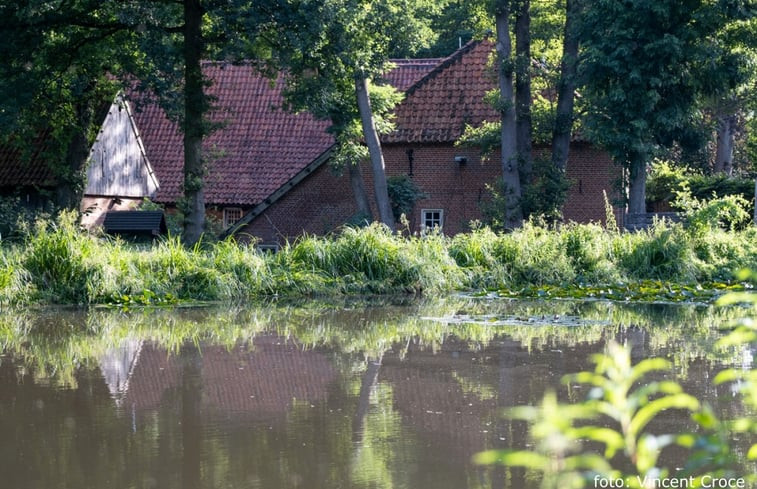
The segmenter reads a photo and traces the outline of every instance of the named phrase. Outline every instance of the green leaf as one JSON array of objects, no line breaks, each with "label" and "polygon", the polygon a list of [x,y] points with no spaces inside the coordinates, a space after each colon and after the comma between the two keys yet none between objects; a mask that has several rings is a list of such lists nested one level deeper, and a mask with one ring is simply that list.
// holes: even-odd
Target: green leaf
[{"label": "green leaf", "polygon": [[757,304],[757,294],[750,292],[731,292],[720,297],[716,300],[715,304],[719,306],[724,306],[745,303]]},{"label": "green leaf", "polygon": [[716,375],[713,381],[714,385],[720,385],[727,382],[730,382],[741,379],[743,376],[743,372],[732,369],[728,369],[720,372]]},{"label": "green leaf", "polygon": [[753,444],[750,448],[747,454],[747,458],[750,460],[753,460],[757,459],[757,444]]},{"label": "green leaf", "polygon": [[583,438],[605,444],[606,448],[604,456],[609,459],[615,455],[616,451],[624,447],[624,439],[622,435],[613,429],[594,426],[586,426],[572,430],[570,434],[576,438]]},{"label": "green leaf", "polygon": [[632,383],[641,378],[648,373],[661,370],[665,370],[670,368],[670,362],[661,358],[650,358],[641,361],[633,367],[632,373],[628,381]]},{"label": "green leaf", "polygon": [[632,419],[629,427],[629,431],[635,438],[639,434],[644,427],[660,412],[671,408],[684,409],[688,409],[692,411],[699,409],[699,401],[693,396],[683,393],[670,395],[652,401],[640,409]]},{"label": "green leaf", "polygon": [[727,347],[747,344],[757,340],[757,332],[744,328],[738,328],[716,342],[716,347]]},{"label": "green leaf", "polygon": [[547,466],[549,462],[549,458],[538,453],[527,451],[493,450],[488,450],[474,455],[472,459],[474,463],[481,465],[487,465],[498,464],[510,466],[517,466],[536,469],[542,469]]}]

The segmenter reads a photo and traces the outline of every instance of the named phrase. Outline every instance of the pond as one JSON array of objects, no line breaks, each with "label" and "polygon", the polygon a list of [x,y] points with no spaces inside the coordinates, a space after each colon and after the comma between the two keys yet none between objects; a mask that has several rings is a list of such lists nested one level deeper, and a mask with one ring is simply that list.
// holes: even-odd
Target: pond
[{"label": "pond", "polygon": [[[751,368],[754,351],[741,348],[716,349],[719,328],[735,311],[688,305],[633,305],[604,302],[525,302],[453,297],[445,299],[407,302],[237,306],[165,310],[48,310],[5,313],[0,321],[0,473],[3,487],[24,488],[268,488],[538,488],[537,473],[477,466],[470,461],[473,453],[493,447],[525,447],[528,443],[525,424],[500,417],[501,408],[538,403],[547,389],[555,388],[562,399],[581,398],[585,393],[561,385],[563,375],[591,368],[590,354],[603,351],[611,338],[631,346],[634,360],[663,355],[675,365],[668,376],[679,380],[687,390],[722,413],[738,414],[742,409],[725,386],[712,387],[712,376],[725,366]],[[659,429],[692,429],[687,413],[669,412],[658,421]]]}]

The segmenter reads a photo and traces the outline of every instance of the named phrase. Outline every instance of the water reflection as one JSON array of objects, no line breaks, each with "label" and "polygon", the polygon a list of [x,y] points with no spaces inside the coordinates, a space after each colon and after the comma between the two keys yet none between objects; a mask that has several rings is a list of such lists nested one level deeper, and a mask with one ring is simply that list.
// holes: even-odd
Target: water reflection
[{"label": "water reflection", "polygon": [[[538,402],[547,387],[557,386],[563,374],[589,369],[588,354],[602,350],[610,337],[632,345],[636,359],[660,354],[673,359],[687,390],[723,412],[740,413],[740,405],[732,402],[726,387],[712,387],[710,379],[723,363],[737,364],[755,352],[715,349],[716,326],[727,320],[728,311],[676,306],[633,307],[604,303],[555,303],[495,302],[458,298],[450,300],[375,307],[356,304],[334,306],[226,308],[125,313],[116,311],[23,313],[0,318],[0,473],[8,487],[211,488],[435,488],[537,487],[536,473],[476,467],[469,462],[472,453],[492,447],[523,447],[526,443],[526,425],[499,417],[501,408]],[[674,429],[689,423],[673,413],[660,419],[661,428]],[[576,390],[561,390],[562,396],[583,396]]]}]

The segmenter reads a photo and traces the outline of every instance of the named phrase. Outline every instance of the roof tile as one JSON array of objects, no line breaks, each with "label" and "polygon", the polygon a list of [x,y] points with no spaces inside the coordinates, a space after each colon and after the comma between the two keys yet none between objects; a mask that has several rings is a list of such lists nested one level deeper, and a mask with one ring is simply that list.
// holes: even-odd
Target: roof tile
[{"label": "roof tile", "polygon": [[485,94],[496,87],[496,78],[489,66],[489,59],[495,47],[490,40],[471,42],[444,60],[426,75],[408,88],[406,99],[396,108],[396,130],[383,138],[383,142],[396,143],[407,142],[420,143],[451,142],[457,140],[462,133],[466,124],[478,125],[487,120],[497,120],[499,116],[494,108],[484,101]]}]

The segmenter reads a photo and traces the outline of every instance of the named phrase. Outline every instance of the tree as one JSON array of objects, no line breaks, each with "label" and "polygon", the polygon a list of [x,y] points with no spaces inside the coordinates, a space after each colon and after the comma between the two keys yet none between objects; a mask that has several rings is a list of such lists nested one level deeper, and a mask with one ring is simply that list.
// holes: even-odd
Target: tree
[{"label": "tree", "polygon": [[523,218],[520,202],[521,196],[521,190],[520,175],[516,142],[516,124],[513,91],[513,74],[514,70],[513,61],[511,57],[512,49],[510,34],[510,9],[511,5],[509,0],[497,0],[493,7],[495,18],[498,86],[500,94],[499,109],[501,116],[501,162],[502,166],[505,197],[506,213],[504,224],[506,228],[511,229],[519,226]]},{"label": "tree", "polygon": [[532,170],[532,143],[533,135],[531,113],[532,96],[531,85],[531,31],[530,0],[516,0],[515,5],[515,35],[516,45],[515,68],[515,101],[516,123],[516,146],[521,173],[525,184],[530,183]]},{"label": "tree", "polygon": [[[102,97],[100,86],[111,87],[108,103],[115,92],[114,77],[133,87],[135,77],[140,89],[151,89],[152,94],[175,120],[179,121],[184,134],[184,242],[191,245],[199,240],[204,228],[204,162],[202,141],[212,129],[206,118],[212,106],[205,92],[208,82],[202,74],[201,61],[212,54],[216,57],[237,55],[255,33],[256,22],[245,1],[187,0],[172,2],[157,0],[143,0],[131,2],[84,0],[25,0],[20,4],[0,6],[0,29],[11,41],[3,45],[0,91],[23,93],[24,97],[3,97],[2,122],[21,121],[14,129],[39,130],[39,120],[45,121],[57,138],[59,154],[65,155],[66,164],[61,173],[61,200],[71,207],[80,200],[70,188],[77,184],[81,186],[82,174],[91,141],[91,128],[100,122],[93,114]],[[18,100],[17,104],[7,104],[8,100]]]},{"label": "tree", "polygon": [[125,47],[120,53],[129,53],[133,42],[133,34],[119,18],[115,3],[84,0],[63,2],[26,0],[0,5],[0,31],[4,40],[0,49],[0,127],[5,144],[16,144],[24,153],[33,150],[29,141],[42,141],[48,163],[57,180],[56,205],[65,208],[78,208],[83,188],[84,170],[95,126],[101,122],[106,108],[115,94],[115,83],[106,77],[108,71],[117,71],[125,56],[117,55],[119,47]]},{"label": "tree", "polygon": [[718,78],[714,87],[714,96],[707,97],[704,102],[706,112],[710,114],[715,126],[716,141],[712,172],[730,175],[733,173],[736,141],[737,134],[746,131],[745,123],[750,112],[757,108],[757,97],[754,92],[754,85],[757,81],[757,73],[754,69],[757,60],[757,5],[748,9],[737,9],[731,12],[731,19],[726,19],[724,28],[718,33],[716,41],[712,45],[712,56],[723,69],[717,72]]},{"label": "tree", "polygon": [[[438,10],[431,13],[430,20],[431,28],[435,34],[434,41],[429,47],[420,49],[416,55],[422,57],[444,57],[448,56],[464,44],[472,39],[481,37],[493,30],[493,18],[487,9],[486,2],[480,1],[469,1],[447,0],[438,3]],[[392,56],[405,57],[413,53],[396,53]]]},{"label": "tree", "polygon": [[577,24],[581,9],[581,0],[566,0],[562,56],[560,63],[560,76],[558,85],[557,104],[552,135],[552,165],[564,173],[566,169],[573,129],[574,111],[574,105],[579,47],[579,39],[577,29]]},{"label": "tree", "polygon": [[[425,14],[433,3],[419,0],[413,2],[350,0],[316,0],[296,2],[283,0],[274,6],[267,6],[263,8],[270,21],[265,37],[274,51],[274,60],[286,69],[288,81],[285,95],[295,110],[308,110],[318,118],[330,120],[339,148],[337,160],[348,165],[352,184],[360,207],[365,205],[360,198],[358,169],[354,166],[361,156],[368,156],[371,164],[375,200],[381,222],[394,230],[395,225],[387,189],[385,169],[379,134],[390,129],[386,117],[393,106],[400,100],[395,91],[389,87],[373,87],[369,80],[377,78],[389,68],[388,60],[391,53],[416,51],[418,47],[428,44],[431,37]],[[356,126],[368,152],[362,151],[358,144]]]},{"label": "tree", "polygon": [[138,32],[139,62],[130,65],[131,73],[140,81],[139,88],[150,92],[170,117],[179,122],[183,135],[184,163],[183,199],[179,204],[184,216],[183,242],[188,246],[199,242],[205,226],[204,180],[208,162],[202,146],[203,140],[219,126],[212,123],[208,115],[213,111],[212,100],[206,91],[211,82],[203,75],[202,62],[207,59],[221,59],[238,60],[247,54],[250,46],[254,46],[258,30],[259,20],[248,3],[241,0],[185,0],[178,2],[167,2],[163,0],[143,0],[124,4],[121,15],[132,23],[132,28]]},{"label": "tree", "polygon": [[697,97],[713,89],[707,83],[721,67],[713,66],[709,57],[710,40],[726,21],[718,5],[702,0],[639,0],[630,3],[616,0],[598,0],[586,3],[582,18],[580,34],[584,47],[580,62],[581,77],[584,84],[584,93],[589,105],[586,123],[593,140],[603,144],[617,162],[625,168],[628,181],[628,213],[645,213],[645,189],[647,164],[659,149],[677,144],[686,149],[701,143],[689,123],[695,109]]}]

